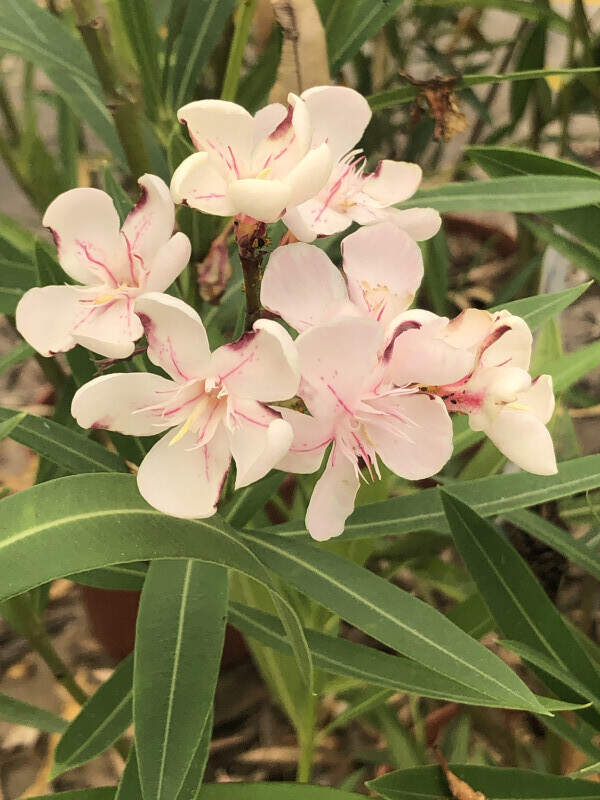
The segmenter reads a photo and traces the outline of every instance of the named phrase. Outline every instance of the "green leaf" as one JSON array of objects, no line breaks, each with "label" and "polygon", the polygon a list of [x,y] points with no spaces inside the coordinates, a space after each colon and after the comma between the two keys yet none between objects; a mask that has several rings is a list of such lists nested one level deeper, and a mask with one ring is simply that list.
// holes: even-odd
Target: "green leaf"
[{"label": "green leaf", "polygon": [[[506,538],[492,525],[480,517],[468,506],[444,491],[442,500],[451,530],[460,554],[472,575],[500,631],[508,638],[521,642],[555,661],[560,669],[571,673],[593,693],[600,682],[600,674],[591,660],[567,627],[560,614],[526,563]],[[544,680],[554,692],[554,684],[544,675]]]},{"label": "green leaf", "polygon": [[553,386],[556,394],[564,392],[600,364],[600,341],[596,341],[573,352],[567,353],[551,362],[545,359],[533,373],[538,374],[543,373],[551,375],[553,379]]},{"label": "green leaf", "polygon": [[449,259],[447,241],[442,228],[434,237],[420,244],[423,254],[425,270],[425,286],[433,311],[439,315],[444,316],[448,311],[448,303],[447,299],[449,266]]},{"label": "green leaf", "polygon": [[54,733],[62,733],[67,727],[67,721],[52,713],[34,706],[2,693],[0,693],[0,718],[13,724],[27,726]]},{"label": "green leaf", "polygon": [[77,573],[68,576],[68,579],[80,584],[93,587],[115,590],[140,591],[143,587],[148,567],[145,562],[133,562],[128,564],[118,564],[100,569]]},{"label": "green leaf", "polygon": [[133,206],[133,202],[117,180],[108,166],[104,167],[104,189],[110,196],[117,210],[122,225]]},{"label": "green leaf", "polygon": [[264,564],[288,583],[378,640],[435,671],[510,707],[521,708],[536,708],[538,704],[533,695],[515,674],[488,650],[463,632],[432,607],[376,575],[346,559],[320,548],[259,532],[244,532],[243,537]]},{"label": "green leaf", "polygon": [[600,276],[600,250],[587,244],[576,241],[562,234],[554,227],[520,216],[519,222],[545,244],[549,245],[567,258],[575,265],[583,269],[598,280]]},{"label": "green leaf", "polygon": [[55,751],[52,778],[68,770],[92,760],[111,746],[132,723],[132,700],[133,656],[128,656],[117,667],[109,679],[102,684],[85,704],[63,734]]},{"label": "green leaf", "polygon": [[177,795],[176,800],[197,800],[201,788],[206,766],[210,753],[210,747],[212,735],[213,723],[213,714],[211,713],[205,723],[201,738],[193,756],[181,787]]},{"label": "green leaf", "polygon": [[89,472],[127,472],[127,467],[120,457],[87,437],[49,419],[27,414],[23,416],[10,409],[0,407],[0,423],[10,424],[16,417],[20,417],[19,425],[11,431],[11,438],[49,459],[54,463],[74,473]]},{"label": "green leaf", "polygon": [[[409,659],[392,655],[370,647],[310,630],[306,630],[307,639],[316,666],[326,672],[355,678],[374,686],[384,687],[394,691],[469,704],[491,706],[498,705],[492,699],[428,668]],[[284,653],[292,653],[291,646],[279,621],[272,615],[243,604],[231,603],[229,610],[229,621],[246,636],[254,638],[267,646]]]},{"label": "green leaf", "polygon": [[226,24],[236,5],[237,0],[189,0],[180,30],[176,60],[169,77],[169,95],[172,107],[176,109],[194,98],[194,90],[197,81],[219,41]]},{"label": "green leaf", "polygon": [[148,0],[118,0],[117,4],[122,22],[137,63],[144,99],[146,113],[151,120],[156,121],[161,104],[160,89],[160,74],[157,56],[160,48],[160,42],[156,29],[152,9]]},{"label": "green leaf", "polygon": [[143,800],[142,796],[135,745],[132,745],[127,762],[114,798],[114,800]]},{"label": "green leaf", "polygon": [[106,106],[101,88],[83,43],[71,33],[68,27],[48,11],[39,7],[34,0],[4,0],[0,5],[0,49],[18,55],[43,71],[53,83],[58,93],[77,117],[85,121],[108,147],[118,160],[124,161],[124,154],[117,136],[113,120]]},{"label": "green leaf", "polygon": [[[508,768],[457,765],[451,764],[450,768],[457,776],[475,790],[494,800],[584,800],[598,797],[598,788],[590,782],[525,770]],[[386,800],[453,800],[441,768],[430,766],[388,773],[380,778],[367,782],[368,787]]]},{"label": "green leaf", "polygon": [[327,24],[328,34],[328,45],[329,59],[332,73],[337,72],[343,65],[357,54],[363,43],[374,36],[390,19],[403,0],[354,0],[349,11],[347,2],[338,4],[340,16],[350,18],[343,27],[334,19]]},{"label": "green leaf", "polygon": [[[562,462],[558,467],[558,474],[551,476],[539,476],[521,472],[497,475],[449,485],[451,493],[484,517],[495,516],[600,487],[600,455],[593,455]],[[431,488],[357,508],[347,521],[342,540],[368,538],[426,530],[445,532],[449,530],[442,506],[438,488]],[[306,536],[306,531],[302,522],[294,521],[266,529],[286,538]]]},{"label": "green leaf", "polygon": [[521,316],[533,332],[540,327],[545,321],[552,318],[574,302],[592,285],[593,281],[588,282],[554,293],[542,294],[520,299],[492,307],[488,310],[493,311],[505,309],[516,315]]},{"label": "green leaf", "polygon": [[4,356],[0,357],[0,375],[8,369],[25,361],[31,357],[35,351],[27,342],[23,341],[16,345]]},{"label": "green leaf", "polygon": [[28,415],[24,412],[12,414],[9,418],[1,422],[0,423],[0,440],[11,437],[12,433],[25,418]]},{"label": "green leaf", "polygon": [[550,175],[520,176],[505,177],[454,183],[419,191],[414,197],[398,205],[401,209],[425,206],[432,207],[441,212],[488,211],[535,212],[544,212],[588,206],[600,202],[600,182],[594,178]]},{"label": "green leaf", "polygon": [[[29,800],[115,800],[115,791],[114,787],[98,787],[100,788],[86,789],[54,793],[51,795],[37,796]],[[135,798],[130,799],[135,800]]]},{"label": "green leaf", "polygon": [[222,652],[227,614],[228,591],[227,571],[222,567],[181,559],[154,562],[149,568],[141,598],[136,635],[134,689],[134,716],[138,765],[143,794],[147,800],[173,800],[187,773],[211,713]]},{"label": "green leaf", "polygon": [[569,531],[557,526],[535,513],[525,510],[518,510],[504,515],[507,520],[521,530],[525,531],[583,568],[600,580],[600,556],[584,543],[573,536]]},{"label": "green leaf", "polygon": [[583,684],[571,673],[563,669],[553,660],[549,658],[538,650],[522,643],[510,640],[500,640],[501,646],[510,651],[515,653],[526,661],[538,667],[547,673],[571,688],[599,708],[600,708],[600,697],[591,693],[588,687]]},{"label": "green leaf", "polygon": [[204,785],[198,796],[198,800],[359,800],[362,796],[327,787],[302,784],[270,782],[271,783],[246,783],[212,784]]},{"label": "green leaf", "polygon": [[285,477],[285,473],[273,471],[257,482],[237,491],[221,510],[222,516],[234,527],[238,528],[247,524],[257,512],[263,508],[268,500],[276,493]]},{"label": "green leaf", "polygon": [[[139,494],[134,476],[99,473],[55,479],[0,500],[4,526],[0,534],[0,574],[6,577],[0,589],[1,601],[59,577],[105,567],[111,564],[158,559],[191,558],[232,568],[247,575],[265,586],[272,595],[283,623],[294,644],[295,657],[308,688],[312,686],[312,662],[299,619],[286,599],[277,593],[265,568],[234,530],[218,517],[194,521],[168,517],[148,505]],[[73,537],[77,538],[78,547],[73,547]]]}]

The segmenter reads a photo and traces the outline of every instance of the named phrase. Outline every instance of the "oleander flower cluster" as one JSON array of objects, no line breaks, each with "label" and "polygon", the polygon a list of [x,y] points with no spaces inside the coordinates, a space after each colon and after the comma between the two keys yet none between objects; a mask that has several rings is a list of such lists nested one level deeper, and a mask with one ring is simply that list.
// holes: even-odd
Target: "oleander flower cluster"
[{"label": "oleander flower cluster", "polygon": [[[425,270],[417,241],[432,237],[440,227],[440,216],[430,208],[395,209],[415,192],[422,177],[418,165],[382,160],[372,173],[365,172],[365,156],[356,147],[370,119],[369,105],[357,92],[341,87],[317,87],[289,98],[287,107],[273,103],[252,116],[239,105],[214,99],[190,103],[178,112],[198,150],[176,169],[170,188],[157,176],[141,176],[142,197],[122,225],[110,197],[99,189],[79,188],[62,194],[49,206],[43,222],[53,233],[60,264],[73,283],[32,289],[24,295],[17,310],[17,326],[27,341],[45,356],[81,345],[109,359],[129,359],[139,341],[155,371],[101,374],[77,390],[71,413],[83,428],[108,430],[135,436],[159,436],[136,472],[140,493],[153,507],[177,517],[202,518],[214,514],[233,460],[236,490],[257,481],[274,469],[300,474],[319,474],[307,509],[306,525],[314,539],[325,540],[342,533],[361,482],[378,480],[383,466],[402,479],[421,480],[438,474],[453,454],[452,414],[467,415],[471,429],[484,432],[504,455],[523,469],[542,475],[556,472],[553,443],[546,426],[555,408],[550,376],[530,377],[532,334],[523,320],[505,311],[465,310],[452,320],[412,306]],[[260,285],[262,316],[238,339],[212,350],[198,311],[167,290],[188,264],[192,247],[184,233],[174,233],[175,203],[183,203],[202,212],[237,218],[248,228],[283,219],[293,241],[273,249]],[[345,230],[355,222],[360,226],[341,241],[341,270],[312,240]]]}]

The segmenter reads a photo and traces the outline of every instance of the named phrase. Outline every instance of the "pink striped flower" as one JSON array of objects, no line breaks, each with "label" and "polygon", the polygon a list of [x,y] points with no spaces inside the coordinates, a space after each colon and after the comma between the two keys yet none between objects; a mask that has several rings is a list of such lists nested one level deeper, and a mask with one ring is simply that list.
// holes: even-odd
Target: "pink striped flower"
[{"label": "pink striped flower", "polygon": [[172,429],[153,446],[140,465],[137,477],[140,493],[151,505],[168,514],[188,518],[201,518],[213,515],[232,456],[236,464],[236,488],[248,485],[264,476],[288,451],[292,438],[291,425],[265,403],[291,398],[296,393],[299,381],[296,350],[293,342],[283,327],[272,321],[261,320],[237,342],[220,347],[211,354],[205,329],[196,311],[172,296],[151,293],[136,301],[136,310],[142,321],[148,342],[148,358],[166,372],[169,378],[151,373],[110,374],[94,379],[76,392],[70,410],[83,428],[102,428],[137,436],[151,435]]},{"label": "pink striped flower", "polygon": [[175,202],[184,203],[203,212],[224,216],[243,214],[264,222],[276,221],[286,208],[302,204],[321,190],[330,175],[332,162],[329,146],[323,142],[312,149],[312,126],[306,104],[294,94],[289,94],[287,107],[278,103],[268,105],[252,116],[246,109],[234,103],[220,100],[204,100],[192,102],[179,109],[178,118],[187,125],[190,136],[198,151],[184,160],[172,176],[171,189]]},{"label": "pink striped flower", "polygon": [[419,385],[441,397],[450,411],[468,414],[471,429],[484,432],[502,453],[524,470],[541,475],[554,474],[557,470],[552,438],[546,427],[554,411],[554,399],[551,376],[544,374],[533,380],[528,372],[531,357],[532,335],[524,320],[506,311],[492,313],[470,308],[450,322],[426,311],[407,311],[394,321],[396,328],[389,354],[388,374],[396,385],[406,387]]},{"label": "pink striped flower", "polygon": [[331,150],[334,165],[327,183],[311,197],[293,207],[289,203],[284,218],[285,224],[299,240],[309,242],[317,236],[329,235],[347,229],[354,221],[364,226],[384,221],[390,221],[419,241],[430,238],[439,230],[441,222],[438,212],[430,208],[394,209],[393,205],[408,199],[415,193],[423,177],[420,167],[413,163],[382,160],[371,174],[365,172],[366,156],[355,148],[371,118],[371,110],[365,98],[353,89],[339,86],[319,86],[307,90],[300,96],[307,106],[312,125],[312,147],[318,147],[325,141]]},{"label": "pink striped flower", "polygon": [[315,539],[325,540],[343,533],[345,521],[353,508],[361,477],[380,477],[378,458],[395,474],[413,480],[429,477],[439,471],[452,453],[452,427],[443,400],[416,388],[397,388],[386,377],[386,367],[380,356],[384,335],[383,328],[376,320],[362,317],[346,318],[306,329],[296,341],[302,378],[299,393],[311,415],[280,408],[282,416],[293,428],[294,438],[289,452],[277,466],[281,469],[298,473],[311,473],[318,469],[329,445],[331,449],[325,470],[315,486],[306,514],[307,529]]},{"label": "pink striped flower", "polygon": [[174,207],[167,185],[155,175],[144,175],[139,180],[143,195],[121,227],[116,209],[108,193],[92,188],[77,188],[59,195],[51,204],[44,215],[43,224],[51,230],[57,247],[59,261],[64,271],[81,285],[48,286],[29,290],[19,302],[16,312],[17,329],[30,345],[44,356],[66,351],[79,344],[109,358],[126,358],[133,352],[134,342],[143,335],[143,327],[134,310],[136,299],[148,292],[163,292],[188,264],[191,250],[189,239],[182,233],[173,234]]}]

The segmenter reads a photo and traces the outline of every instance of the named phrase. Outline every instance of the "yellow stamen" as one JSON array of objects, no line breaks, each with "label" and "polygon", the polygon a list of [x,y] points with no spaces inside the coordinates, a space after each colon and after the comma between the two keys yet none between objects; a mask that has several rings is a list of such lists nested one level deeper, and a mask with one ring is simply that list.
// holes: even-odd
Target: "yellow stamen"
[{"label": "yellow stamen", "polygon": [[256,179],[265,179],[269,176],[271,169],[270,167],[265,167],[264,169],[259,172],[256,176]]},{"label": "yellow stamen", "polygon": [[189,430],[194,421],[196,420],[202,410],[203,404],[202,402],[199,402],[194,409],[187,418],[183,425],[174,437],[169,443],[169,446],[171,446],[182,439]]},{"label": "yellow stamen", "polygon": [[508,407],[517,410],[519,410],[527,412],[531,412],[531,408],[528,406],[520,403],[516,401],[515,401],[508,404]]},{"label": "yellow stamen", "polygon": [[107,293],[107,294],[96,297],[93,302],[97,305],[101,305],[106,303],[113,299],[114,297],[114,293]]}]

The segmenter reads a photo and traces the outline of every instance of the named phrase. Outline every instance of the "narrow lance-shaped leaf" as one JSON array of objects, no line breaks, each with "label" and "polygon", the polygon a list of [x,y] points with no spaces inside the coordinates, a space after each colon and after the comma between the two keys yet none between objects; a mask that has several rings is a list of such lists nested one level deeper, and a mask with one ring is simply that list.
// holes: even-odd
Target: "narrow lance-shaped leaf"
[{"label": "narrow lance-shaped leaf", "polygon": [[[449,764],[452,772],[476,791],[480,792],[486,797],[496,800],[582,800],[596,798],[598,794],[597,785],[585,781],[520,769],[459,765]],[[429,766],[393,772],[368,782],[367,786],[385,800],[453,800],[446,780],[440,767]]]},{"label": "narrow lance-shaped leaf", "polygon": [[[442,492],[442,501],[457,548],[473,577],[500,630],[506,637],[523,643],[555,661],[561,670],[570,672],[594,693],[600,681],[600,674],[593,663],[565,624],[560,614],[526,563],[506,538],[492,525],[483,519],[461,501],[446,492]],[[555,683],[544,674],[544,680],[554,691]]]},{"label": "narrow lance-shaped leaf", "polygon": [[[233,529],[217,516],[203,520],[186,520],[169,517],[150,507],[140,496],[133,475],[99,474],[59,478],[3,499],[0,511],[4,525],[0,531],[0,601],[62,576],[132,561],[189,558],[233,568],[251,577],[266,587],[277,602],[284,626],[294,645],[294,655],[308,688],[312,685],[312,662],[299,619],[288,601],[276,590],[266,569]],[[76,535],[78,546],[72,547]]]},{"label": "narrow lance-shaped leaf", "polygon": [[129,656],[121,662],[107,681],[101,685],[85,704],[63,734],[54,754],[53,777],[93,759],[110,747],[132,723],[132,701],[133,657]]},{"label": "narrow lance-shaped leaf", "polygon": [[281,539],[261,531],[258,535],[244,532],[244,538],[267,567],[301,591],[380,641],[436,671],[511,707],[535,708],[539,706],[534,696],[514,673],[488,650],[464,633],[433,608],[374,574],[341,557],[311,545]]},{"label": "narrow lance-shaped leaf", "polygon": [[118,787],[114,796],[114,800],[143,800],[140,782],[136,751],[135,745],[132,745],[127,762]]},{"label": "narrow lance-shaped leaf", "polygon": [[212,709],[225,632],[228,596],[227,571],[221,567],[182,559],[153,562],[149,569],[141,599],[136,634],[134,684],[134,714],[138,765],[144,800],[173,800],[182,784],[196,751]]},{"label": "narrow lance-shaped leaf", "polygon": [[4,720],[13,724],[26,726],[36,728],[43,731],[47,731],[55,733],[61,733],[67,728],[68,722],[57,715],[2,693],[0,693],[0,719]]}]

